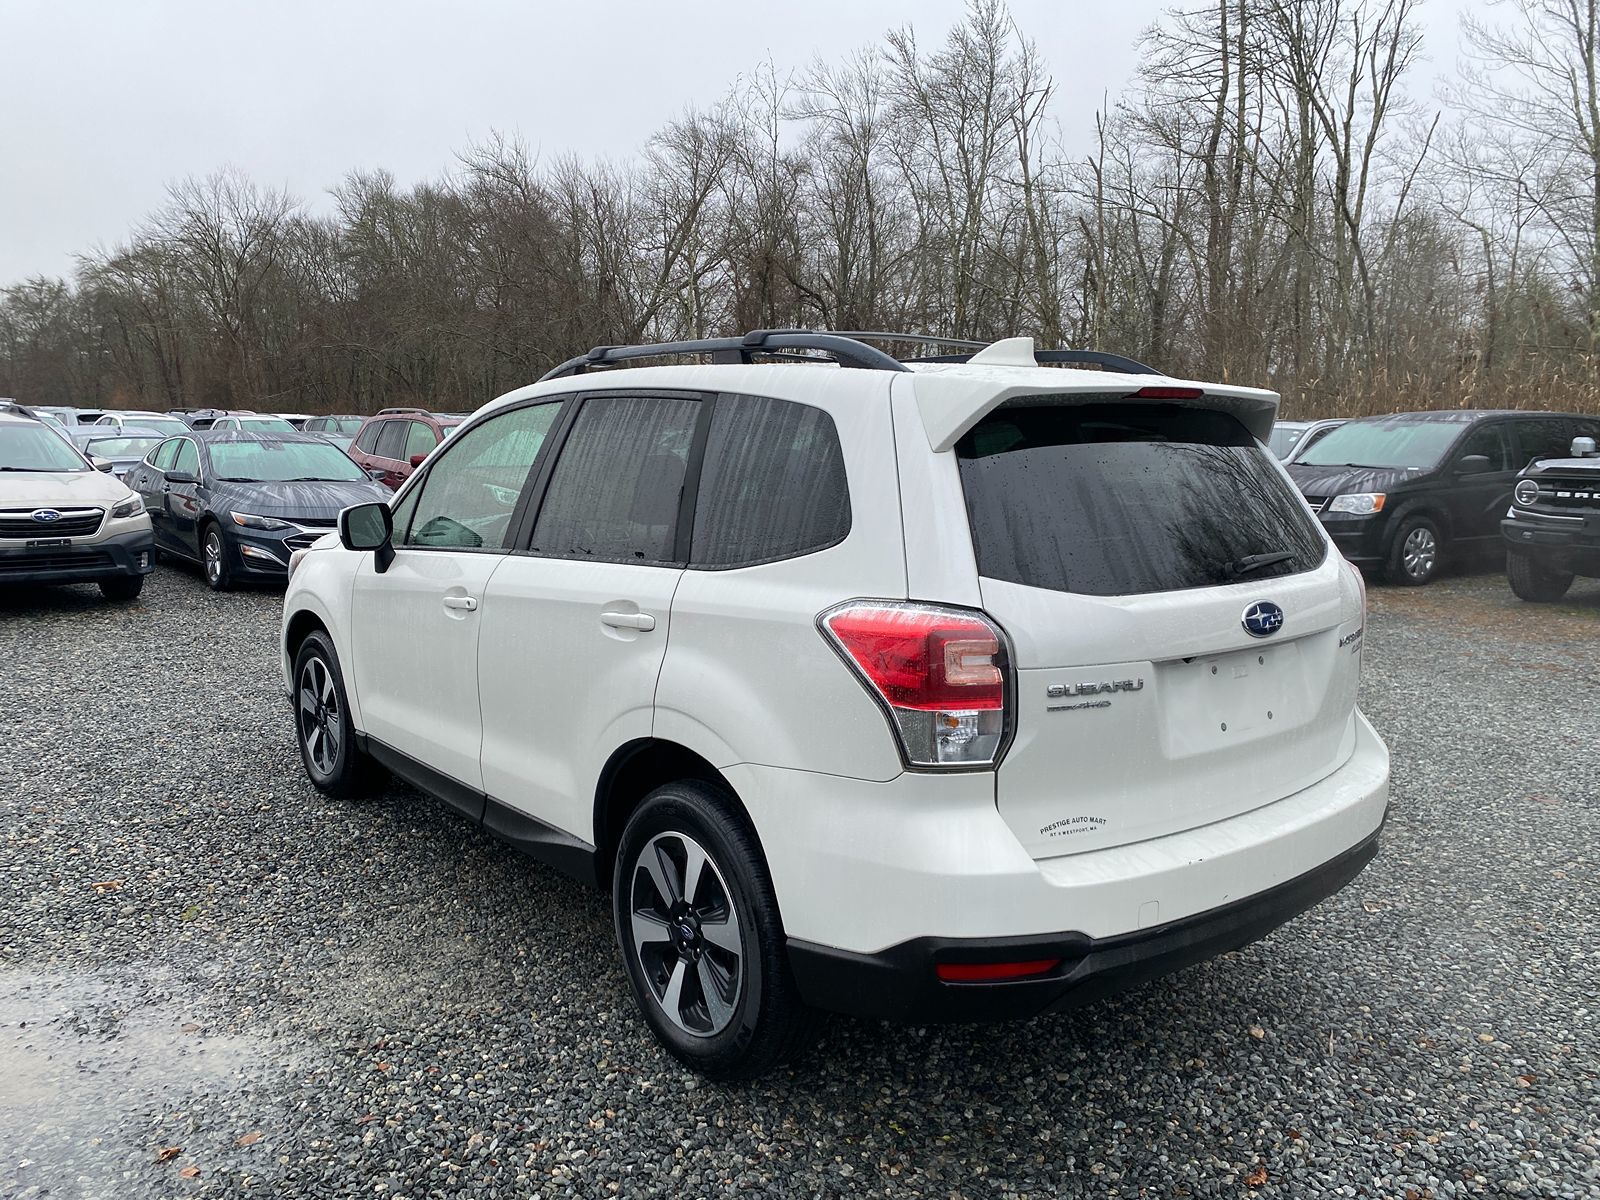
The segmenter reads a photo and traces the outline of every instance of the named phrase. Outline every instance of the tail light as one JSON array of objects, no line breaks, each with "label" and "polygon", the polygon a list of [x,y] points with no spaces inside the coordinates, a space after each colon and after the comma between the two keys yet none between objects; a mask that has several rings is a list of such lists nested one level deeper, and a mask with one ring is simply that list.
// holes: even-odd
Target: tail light
[{"label": "tail light", "polygon": [[997,759],[1006,726],[1006,686],[1002,639],[996,626],[972,611],[892,601],[852,601],[821,614],[819,626],[891,716],[906,762],[919,767],[963,767],[992,765]]}]

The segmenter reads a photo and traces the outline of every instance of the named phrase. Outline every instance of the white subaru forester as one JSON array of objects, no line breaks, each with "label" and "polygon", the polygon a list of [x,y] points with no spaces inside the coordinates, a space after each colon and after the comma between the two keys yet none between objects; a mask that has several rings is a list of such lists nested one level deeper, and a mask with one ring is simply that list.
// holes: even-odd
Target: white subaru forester
[{"label": "white subaru forester", "polygon": [[[1264,446],[1278,403],[1272,392],[1173,380],[1115,355],[1035,349],[1027,338],[906,363],[846,335],[772,330],[700,343],[600,348],[481,408],[389,502],[346,509],[338,532],[297,555],[285,601],[281,651],[305,767],[316,787],[339,796],[371,789],[384,767],[513,843],[611,891],[623,964],[646,1020],[669,1051],[710,1076],[751,1076],[802,1047],[823,1009],[916,1022],[1023,1017],[1080,1003],[1252,941],[1348,883],[1376,853],[1388,797],[1388,752],[1357,708],[1365,590]],[[677,355],[691,363],[617,367]]]}]

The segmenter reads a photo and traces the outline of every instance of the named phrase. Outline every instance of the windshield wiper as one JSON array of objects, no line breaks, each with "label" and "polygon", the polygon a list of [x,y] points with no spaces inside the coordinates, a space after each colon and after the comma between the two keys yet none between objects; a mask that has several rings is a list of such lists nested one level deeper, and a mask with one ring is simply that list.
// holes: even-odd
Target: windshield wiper
[{"label": "windshield wiper", "polygon": [[263,482],[260,480],[244,477],[217,477],[217,481],[222,482],[235,482],[248,483]]},{"label": "windshield wiper", "polygon": [[1293,551],[1275,551],[1253,554],[1244,556],[1224,566],[1224,574],[1232,580],[1264,568],[1292,560],[1297,556]]},{"label": "windshield wiper", "polygon": [[0,466],[0,471],[35,473],[62,473],[84,469],[77,467],[49,468],[39,468],[20,466]]}]

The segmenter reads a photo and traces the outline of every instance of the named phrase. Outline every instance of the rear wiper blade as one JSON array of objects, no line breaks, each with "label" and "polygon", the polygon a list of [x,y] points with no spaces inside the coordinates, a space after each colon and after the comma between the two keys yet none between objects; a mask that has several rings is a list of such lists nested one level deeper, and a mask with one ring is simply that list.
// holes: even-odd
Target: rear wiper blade
[{"label": "rear wiper blade", "polygon": [[1296,553],[1288,551],[1276,551],[1247,555],[1224,566],[1224,573],[1230,578],[1237,578],[1261,569],[1295,559]]}]

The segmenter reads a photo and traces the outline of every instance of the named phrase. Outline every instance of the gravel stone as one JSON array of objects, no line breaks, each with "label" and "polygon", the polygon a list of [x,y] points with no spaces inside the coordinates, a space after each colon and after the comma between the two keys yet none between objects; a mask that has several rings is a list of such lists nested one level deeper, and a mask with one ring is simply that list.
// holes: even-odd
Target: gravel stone
[{"label": "gravel stone", "polygon": [[928,1196],[932,1197],[1169,1196],[1593,1197],[1600,1193],[1600,949],[1596,925],[1600,814],[1600,584],[1580,583],[1562,605],[1520,604],[1498,574],[1455,576],[1422,590],[1373,588],[1362,702],[1393,750],[1393,806],[1381,857],[1347,890],[1254,946],[1077,1012],[1012,1025],[918,1029],[836,1019],[808,1060],[754,1084],[726,1088],[695,1079],[654,1046],[627,993],[603,899],[510,850],[401,784],[369,803],[333,803],[304,782],[274,652],[281,598],[271,590],[212,595],[194,573],[162,566],[133,606],[108,605],[89,586],[0,593],[0,650],[6,699],[0,797],[0,1194],[9,1197],[297,1197]]}]

